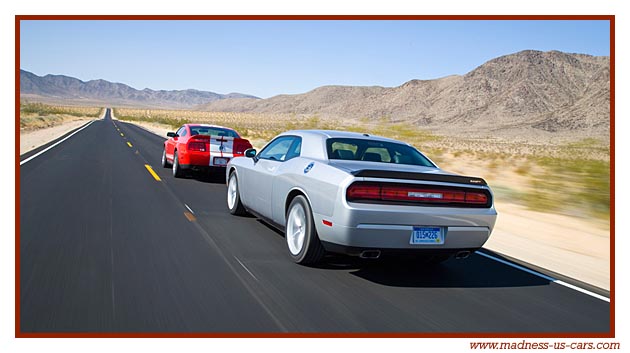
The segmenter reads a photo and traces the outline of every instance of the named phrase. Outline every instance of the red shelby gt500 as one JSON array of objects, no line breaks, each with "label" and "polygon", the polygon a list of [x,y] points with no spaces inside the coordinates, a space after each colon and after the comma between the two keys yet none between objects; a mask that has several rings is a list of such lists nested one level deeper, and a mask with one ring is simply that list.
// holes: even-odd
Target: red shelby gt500
[{"label": "red shelby gt500", "polygon": [[182,177],[185,170],[211,170],[217,168],[225,168],[231,158],[243,155],[245,150],[253,147],[248,140],[242,138],[235,130],[220,126],[201,124],[184,124],[175,132],[167,132],[169,139],[164,142],[164,148],[162,156],[162,167],[172,167],[173,177]]}]

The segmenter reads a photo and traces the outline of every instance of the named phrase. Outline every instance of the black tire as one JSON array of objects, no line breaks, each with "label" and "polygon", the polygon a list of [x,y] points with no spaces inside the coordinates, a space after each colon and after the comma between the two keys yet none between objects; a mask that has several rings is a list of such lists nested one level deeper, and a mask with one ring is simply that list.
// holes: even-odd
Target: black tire
[{"label": "black tire", "polygon": [[176,178],[180,178],[184,176],[184,173],[179,164],[178,155],[177,151],[175,151],[174,154],[172,168],[173,176]]},{"label": "black tire", "polygon": [[[301,195],[297,195],[291,202],[287,211],[285,233],[289,255],[294,262],[304,265],[312,265],[321,261],[325,254],[325,250],[322,245],[316,231],[311,208],[306,198]],[[300,217],[303,213],[303,225],[304,233],[301,247],[299,247],[295,241],[296,237],[289,234],[290,232],[294,233],[298,229],[303,229],[293,224],[292,217]],[[296,212],[296,215],[292,215],[292,212]],[[300,215],[300,208],[302,213]]]},{"label": "black tire", "polygon": [[167,168],[172,167],[166,158],[165,149],[163,151],[161,163],[162,165],[162,167]]},{"label": "black tire", "polygon": [[[241,216],[247,214],[247,212],[241,201],[240,196],[240,191],[238,185],[238,179],[236,173],[232,172],[228,180],[227,197],[227,203],[229,211],[232,215],[237,215]],[[232,185],[235,188],[232,191]]]}]

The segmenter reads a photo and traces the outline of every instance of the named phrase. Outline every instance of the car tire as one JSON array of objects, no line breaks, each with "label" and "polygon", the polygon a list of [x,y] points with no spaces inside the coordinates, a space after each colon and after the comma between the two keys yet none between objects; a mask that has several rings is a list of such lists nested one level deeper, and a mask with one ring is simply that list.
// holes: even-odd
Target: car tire
[{"label": "car tire", "polygon": [[247,212],[241,201],[240,197],[240,193],[238,185],[238,179],[236,173],[232,172],[228,180],[227,195],[227,203],[229,211],[232,215],[246,215]]},{"label": "car tire", "polygon": [[289,255],[294,262],[304,265],[310,265],[318,263],[323,258],[325,251],[318,236],[313,219],[311,208],[306,198],[301,195],[297,195],[291,202],[288,208],[286,220],[285,234]]},{"label": "car tire", "polygon": [[183,171],[180,166],[179,163],[178,154],[175,150],[173,159],[172,168],[173,175],[175,178],[179,178],[183,177]]},{"label": "car tire", "polygon": [[167,168],[171,167],[171,166],[166,157],[166,152],[164,148],[161,161],[162,167]]}]

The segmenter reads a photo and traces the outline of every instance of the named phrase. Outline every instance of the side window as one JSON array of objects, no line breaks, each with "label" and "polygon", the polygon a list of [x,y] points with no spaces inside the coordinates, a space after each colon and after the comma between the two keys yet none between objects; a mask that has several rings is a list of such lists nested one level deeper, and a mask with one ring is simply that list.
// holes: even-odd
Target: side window
[{"label": "side window", "polygon": [[300,156],[301,150],[301,144],[302,140],[300,137],[296,137],[293,139],[294,141],[285,159],[285,160],[289,160],[296,157]]},{"label": "side window", "polygon": [[187,132],[186,134],[186,128],[187,127],[183,126],[176,132],[179,137],[182,137],[186,136]]},{"label": "side window", "polygon": [[258,156],[258,158],[263,159],[274,160],[279,161],[283,161],[287,159],[287,155],[296,137],[288,136],[283,136],[278,138],[273,141],[262,150]]}]

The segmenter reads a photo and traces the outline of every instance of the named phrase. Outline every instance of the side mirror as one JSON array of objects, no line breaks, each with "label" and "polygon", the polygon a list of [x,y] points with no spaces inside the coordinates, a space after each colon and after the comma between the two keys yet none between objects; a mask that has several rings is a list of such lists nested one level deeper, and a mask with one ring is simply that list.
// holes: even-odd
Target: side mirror
[{"label": "side mirror", "polygon": [[250,148],[246,150],[245,149],[244,155],[245,157],[250,158],[255,158],[257,153],[256,149]]},{"label": "side mirror", "polygon": [[177,137],[177,134],[174,132],[167,132],[167,137]]}]

